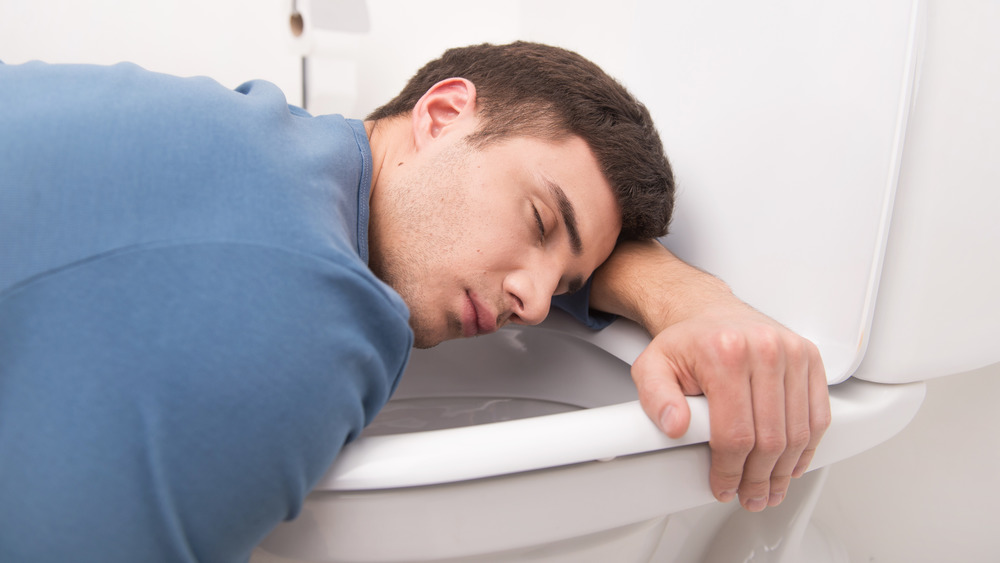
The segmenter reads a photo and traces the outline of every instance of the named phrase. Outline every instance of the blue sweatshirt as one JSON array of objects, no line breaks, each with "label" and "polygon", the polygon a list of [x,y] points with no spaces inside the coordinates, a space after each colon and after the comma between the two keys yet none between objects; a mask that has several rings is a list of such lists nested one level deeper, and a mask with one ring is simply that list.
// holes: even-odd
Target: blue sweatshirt
[{"label": "blue sweatshirt", "polygon": [[29,65],[0,66],[0,561],[68,562],[242,561],[274,525],[297,514],[303,500],[346,442],[355,437],[388,399],[404,367],[413,339],[404,302],[367,269],[368,201],[373,163],[363,124],[336,116],[313,117],[288,105],[279,89],[266,82],[252,82],[232,91],[208,79],[162,76],[125,63],[114,67]]}]

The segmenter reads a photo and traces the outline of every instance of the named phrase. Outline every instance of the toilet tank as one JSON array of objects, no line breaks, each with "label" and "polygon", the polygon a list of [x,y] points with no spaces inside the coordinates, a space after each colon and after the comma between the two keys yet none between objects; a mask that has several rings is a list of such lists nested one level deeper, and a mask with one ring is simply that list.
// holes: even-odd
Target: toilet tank
[{"label": "toilet tank", "polygon": [[968,32],[964,3],[948,1],[931,2],[927,7],[928,28],[915,101],[910,114],[892,220],[867,353],[855,376],[880,383],[921,380],[970,370],[1000,362],[1000,222],[996,217],[1000,204],[1000,161],[1000,107],[996,102],[1000,81],[1000,35]]},{"label": "toilet tank", "polygon": [[851,1],[823,4],[792,2],[657,2],[637,1],[625,82],[650,108],[675,170],[678,185],[676,215],[664,243],[681,258],[725,280],[742,299],[817,343],[823,356],[830,384],[842,381],[857,371],[870,341],[877,302],[888,289],[879,290],[923,44],[925,9],[915,0]]}]

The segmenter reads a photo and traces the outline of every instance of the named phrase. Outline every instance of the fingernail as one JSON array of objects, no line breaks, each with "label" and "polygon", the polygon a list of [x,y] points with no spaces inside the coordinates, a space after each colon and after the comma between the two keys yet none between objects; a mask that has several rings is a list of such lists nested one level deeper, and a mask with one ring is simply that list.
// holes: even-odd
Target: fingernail
[{"label": "fingernail", "polygon": [[720,492],[718,498],[720,502],[727,503],[731,501],[735,498],[738,489],[730,489]]},{"label": "fingernail", "polygon": [[744,505],[747,510],[753,512],[759,512],[763,510],[766,506],[767,502],[767,497],[759,496],[748,500]]},{"label": "fingernail", "polygon": [[669,405],[662,411],[660,419],[660,423],[661,429],[665,432],[672,428],[675,416],[676,410],[673,405]]},{"label": "fingernail", "polygon": [[779,505],[782,501],[786,493],[783,492],[779,493],[770,493],[767,504],[768,506],[773,507]]}]

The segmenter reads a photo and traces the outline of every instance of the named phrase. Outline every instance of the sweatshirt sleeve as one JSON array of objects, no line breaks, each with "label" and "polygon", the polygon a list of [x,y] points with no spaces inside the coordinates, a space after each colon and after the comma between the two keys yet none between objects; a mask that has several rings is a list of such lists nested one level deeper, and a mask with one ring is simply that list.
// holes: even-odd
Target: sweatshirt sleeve
[{"label": "sweatshirt sleeve", "polygon": [[589,308],[589,301],[592,282],[592,278],[586,282],[583,288],[573,293],[554,296],[552,300],[552,305],[559,308],[568,313],[585,326],[594,330],[603,329],[617,319],[618,316]]}]

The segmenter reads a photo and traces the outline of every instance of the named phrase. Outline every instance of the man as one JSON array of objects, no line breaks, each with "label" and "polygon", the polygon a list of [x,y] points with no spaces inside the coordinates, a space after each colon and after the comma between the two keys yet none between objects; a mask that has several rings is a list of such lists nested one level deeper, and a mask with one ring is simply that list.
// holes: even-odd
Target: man
[{"label": "man", "polygon": [[587,307],[636,319],[657,337],[632,368],[644,408],[666,433],[679,437],[689,422],[684,394],[705,392],[712,412],[712,489],[723,502],[738,496],[750,511],[780,502],[791,476],[803,473],[829,418],[825,381],[816,348],[735,299],[722,283],[678,261],[651,238],[665,234],[672,203],[671,172],[646,109],[590,62],[566,51],[531,43],[454,49],[419,71],[399,96],[363,122],[290,109],[275,86],[255,81],[230,92],[207,79],[177,79],[125,65],[105,67],[0,66],[0,498],[0,560],[245,561],[251,548],[281,519],[295,517],[302,500],[342,447],[370,421],[398,383],[410,347],[492,332],[507,322],[537,323],[546,316],[552,296],[564,294],[562,306],[598,326]]}]

